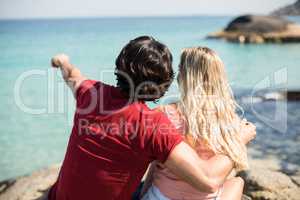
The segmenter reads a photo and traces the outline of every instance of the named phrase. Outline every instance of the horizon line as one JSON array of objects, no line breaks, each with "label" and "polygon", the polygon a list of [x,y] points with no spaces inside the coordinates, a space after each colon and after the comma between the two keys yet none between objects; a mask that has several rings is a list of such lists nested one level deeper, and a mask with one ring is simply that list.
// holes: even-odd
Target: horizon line
[{"label": "horizon line", "polygon": [[23,20],[54,20],[75,19],[109,19],[130,18],[178,18],[199,17],[231,17],[249,14],[267,15],[269,14],[253,13],[245,13],[241,14],[182,14],[178,15],[174,14],[166,15],[119,15],[102,15],[96,16],[98,15],[90,16],[49,16],[29,17],[8,17],[0,18],[0,21],[4,21]]}]

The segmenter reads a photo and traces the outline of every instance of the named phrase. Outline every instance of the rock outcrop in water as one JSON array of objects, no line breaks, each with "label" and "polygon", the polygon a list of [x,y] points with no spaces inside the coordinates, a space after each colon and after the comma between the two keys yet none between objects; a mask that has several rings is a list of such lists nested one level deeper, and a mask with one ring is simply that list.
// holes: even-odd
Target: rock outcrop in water
[{"label": "rock outcrop in water", "polygon": [[300,15],[300,0],[298,0],[298,1],[291,5],[289,5],[274,11],[272,14],[273,15],[292,15],[290,16],[294,15],[297,16],[295,15]]},{"label": "rock outcrop in water", "polygon": [[223,30],[209,35],[208,38],[217,39],[224,39],[231,42],[246,43],[285,43],[300,42],[300,26],[286,19],[280,17],[272,16],[245,15],[236,18],[228,24],[228,26]]},{"label": "rock outcrop in water", "polygon": [[295,90],[292,90],[288,91],[265,91],[256,93],[251,95],[251,96],[244,95],[240,98],[243,102],[256,103],[270,101],[300,101],[300,91]]}]

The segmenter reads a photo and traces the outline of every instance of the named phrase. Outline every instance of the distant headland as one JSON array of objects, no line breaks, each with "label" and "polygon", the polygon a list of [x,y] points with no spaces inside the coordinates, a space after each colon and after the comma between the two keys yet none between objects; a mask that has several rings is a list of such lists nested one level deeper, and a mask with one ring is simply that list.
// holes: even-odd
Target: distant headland
[{"label": "distant headland", "polygon": [[289,15],[291,16],[300,15],[300,0],[298,0],[293,4],[289,5],[278,9],[271,13],[273,15],[279,16],[282,15]]}]

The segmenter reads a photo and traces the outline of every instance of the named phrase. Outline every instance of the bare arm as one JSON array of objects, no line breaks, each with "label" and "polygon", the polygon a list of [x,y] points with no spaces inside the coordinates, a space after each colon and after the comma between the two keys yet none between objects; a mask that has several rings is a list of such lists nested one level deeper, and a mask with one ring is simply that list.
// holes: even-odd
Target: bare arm
[{"label": "bare arm", "polygon": [[[218,182],[224,182],[232,171],[234,167],[234,163],[233,162],[228,156],[220,154],[217,154],[211,158],[206,161],[203,162],[203,167],[207,172],[209,176],[210,177],[214,179]],[[241,138],[241,142],[245,144],[245,145],[255,138],[256,134],[256,127],[250,122],[249,122],[245,119],[244,118],[241,122],[241,128],[240,132]]]},{"label": "bare arm", "polygon": [[[206,160],[201,160],[199,157],[199,163],[203,170],[206,176],[211,180],[217,184],[221,185],[225,182],[227,177],[233,169],[233,163],[231,159],[228,156],[224,155],[216,155],[211,158],[212,159]],[[141,198],[146,193],[152,184],[153,180],[153,178],[154,168],[157,161],[155,161],[150,164],[143,187],[141,191]],[[203,191],[203,189],[200,190]]]},{"label": "bare arm", "polygon": [[51,62],[53,67],[58,68],[60,68],[62,75],[65,81],[72,91],[75,96],[76,91],[80,85],[86,78],[81,74],[80,70],[71,64],[69,60],[69,57],[63,54],[59,54],[61,55],[56,55],[56,56],[52,58]]},{"label": "bare arm", "polygon": [[167,160],[164,164],[168,168],[175,174],[182,179],[187,182],[200,191],[207,192],[211,193],[217,191],[219,187],[224,183],[220,182],[210,177],[209,178],[209,174],[206,169],[202,166],[204,161],[199,158],[197,154],[189,145],[184,142],[182,142],[176,146],[169,156]]},{"label": "bare arm", "polygon": [[216,181],[217,183],[222,184],[225,182],[228,176],[232,171],[234,167],[234,164],[232,160],[227,156],[222,154],[218,154],[207,160],[202,160],[202,166],[210,178]]},{"label": "bare arm", "polygon": [[[233,169],[234,165],[232,161],[228,156],[224,155],[217,155],[208,160],[203,160],[199,158],[196,152],[186,143],[183,142],[178,145],[174,149],[165,163],[165,166],[169,168],[172,172],[190,184],[197,189],[204,192],[212,192],[216,191],[219,187],[223,185],[227,177]],[[241,130],[242,137],[241,138],[245,145],[251,141],[251,140],[255,138],[256,133],[254,125],[248,122],[244,122],[244,124]]]}]

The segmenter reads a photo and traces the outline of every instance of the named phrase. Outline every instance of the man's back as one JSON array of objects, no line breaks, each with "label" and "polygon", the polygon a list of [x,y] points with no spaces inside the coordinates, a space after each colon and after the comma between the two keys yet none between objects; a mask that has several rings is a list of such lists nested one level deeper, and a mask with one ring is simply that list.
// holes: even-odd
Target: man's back
[{"label": "man's back", "polygon": [[[51,190],[49,196],[50,200],[70,200],[119,199],[126,200],[131,198],[131,194],[136,188],[149,162],[155,160],[162,162],[168,168],[200,191],[214,192],[223,184],[227,174],[232,170],[232,162],[227,156],[220,156],[215,160],[220,166],[214,171],[217,176],[211,175],[212,165],[204,168],[205,163],[198,157],[196,152],[187,144],[182,141],[182,137],[163,113],[150,111],[143,101],[155,101],[161,98],[167,91],[174,77],[172,66],[172,56],[167,46],[149,36],[142,36],[130,41],[124,46],[117,58],[115,72],[118,88],[108,86],[96,81],[90,81],[70,62],[69,57],[63,54],[53,57],[51,61],[53,68],[60,68],[64,80],[76,96],[77,106],[73,128],[68,147],[58,181]],[[249,142],[254,134],[249,134],[244,141]],[[132,99],[134,103],[127,105],[128,99]],[[219,169],[226,171],[219,174]]]},{"label": "man's back", "polygon": [[100,82],[85,80],[78,89],[76,95],[77,107],[74,119],[74,125],[63,164],[60,173],[58,180],[51,190],[49,200],[63,200],[67,199],[78,200],[119,199],[128,200],[138,185],[149,163],[155,159],[164,162],[173,148],[182,141],[181,135],[174,134],[176,131],[165,116],[161,113],[152,111],[142,102],[137,102],[127,105],[128,99],[122,94],[118,88],[106,85]]}]

